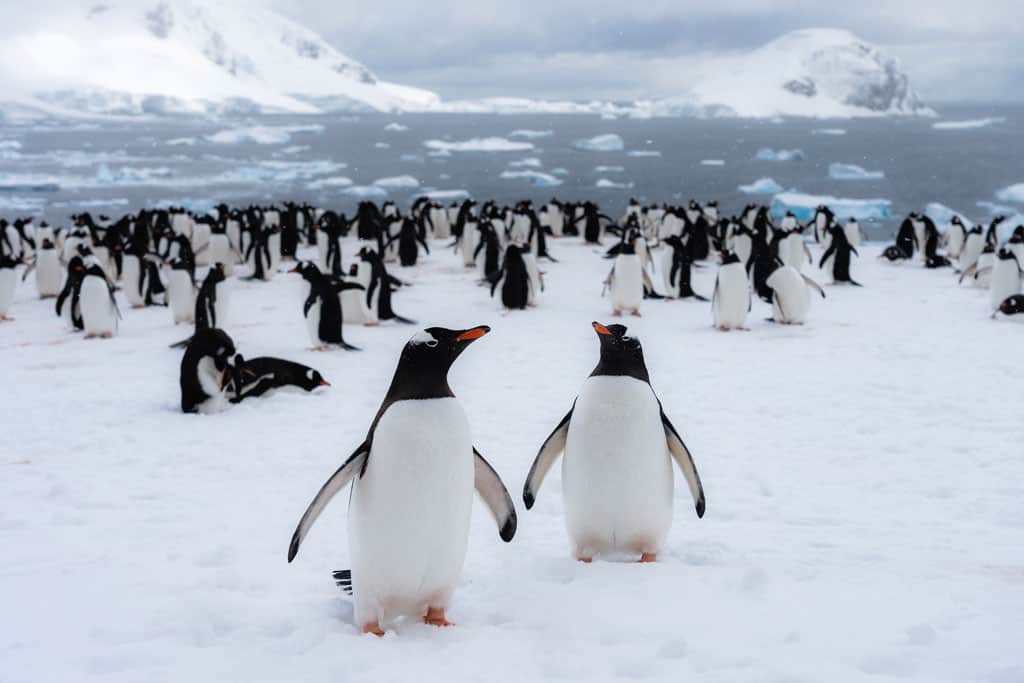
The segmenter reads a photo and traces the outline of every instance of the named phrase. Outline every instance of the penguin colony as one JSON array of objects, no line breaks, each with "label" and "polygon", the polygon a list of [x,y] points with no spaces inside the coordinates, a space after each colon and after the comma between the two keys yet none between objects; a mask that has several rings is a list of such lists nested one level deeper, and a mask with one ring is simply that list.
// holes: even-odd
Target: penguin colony
[{"label": "penguin colony", "polygon": [[[469,200],[446,207],[421,197],[405,215],[392,203],[362,202],[353,217],[290,202],[281,207],[217,208],[213,215],[197,215],[181,209],[143,211],[114,220],[85,213],[72,216],[69,229],[26,220],[0,221],[0,320],[7,320],[20,265],[24,282],[33,272],[40,299],[56,298],[55,313],[87,337],[108,338],[116,334],[122,317],[116,291],[130,307],[167,306],[173,322],[193,325],[193,335],[172,346],[185,348],[180,368],[181,410],[210,413],[286,386],[311,391],[331,385],[314,368],[278,358],[242,356],[226,331],[232,276],[268,283],[285,270],[302,278],[309,287],[301,308],[313,350],[359,350],[343,338],[343,324],[415,324],[393,309],[393,295],[407,284],[388,271],[388,263],[412,268],[429,250],[428,238],[448,243],[458,261],[509,310],[537,306],[545,287],[539,262],[558,263],[548,250],[548,238],[579,237],[612,263],[603,287],[613,316],[638,315],[645,299],[679,299],[710,303],[713,325],[721,331],[744,329],[755,296],[772,305],[772,321],[790,326],[805,323],[813,296],[826,297],[821,287],[801,271],[815,261],[835,282],[861,287],[852,274],[863,232],[853,218],[841,223],[827,206],[820,206],[806,225],[789,213],[776,225],[765,206],[748,205],[734,217],[721,217],[718,205],[642,206],[633,199],[617,221],[590,202],[564,203],[553,199],[537,212],[528,201],[505,207]],[[430,326],[414,334],[401,352],[392,382],[363,440],[316,494],[299,521],[289,545],[288,562],[293,561],[316,520],[336,494],[351,486],[347,528],[353,567],[333,573],[337,584],[354,595],[356,626],[378,636],[397,618],[412,618],[447,627],[447,612],[464,563],[474,489],[489,509],[503,541],[513,541],[517,527],[516,507],[502,480],[473,443],[468,420],[447,380],[455,359],[491,330],[482,324],[462,331]],[[566,526],[572,551],[581,563],[612,554],[629,554],[644,562],[655,562],[671,528],[673,502],[673,463],[686,481],[698,518],[705,514],[705,495],[693,456],[652,388],[640,341],[622,324],[591,323],[599,348],[598,362],[566,414],[540,446],[521,493],[527,511],[533,507],[547,473],[561,457]],[[1000,239],[1000,218],[987,227],[968,227],[956,216],[942,233],[929,217],[912,212],[900,225],[895,242],[879,257],[895,264],[911,261],[918,252],[926,268],[952,267],[973,286],[987,288],[994,316],[1024,313],[1024,225]],[[693,268],[718,267],[713,292],[699,293],[690,285]],[[359,240],[354,262],[345,268],[341,239],[353,235]],[[316,259],[297,261],[304,244]]]}]

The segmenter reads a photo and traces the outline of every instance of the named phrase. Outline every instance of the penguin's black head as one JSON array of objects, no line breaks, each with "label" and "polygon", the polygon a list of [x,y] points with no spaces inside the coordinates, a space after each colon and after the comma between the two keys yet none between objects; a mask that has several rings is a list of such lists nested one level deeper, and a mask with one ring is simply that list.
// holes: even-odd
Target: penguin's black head
[{"label": "penguin's black head", "polygon": [[645,363],[641,344],[638,338],[628,335],[626,326],[615,324],[607,326],[595,321],[592,325],[600,340],[600,359],[591,376],[622,375],[649,382],[649,377]]},{"label": "penguin's black head", "polygon": [[307,261],[300,261],[288,272],[301,274],[302,278],[308,281],[313,281],[320,273],[319,268],[313,262]]},{"label": "penguin's black head", "polygon": [[317,370],[311,368],[303,374],[303,380],[302,387],[307,391],[311,391],[316,388],[321,387],[327,387],[331,386],[329,382],[327,382],[318,370]]},{"label": "penguin's black head", "polygon": [[401,400],[435,398],[454,396],[447,382],[447,374],[453,362],[469,345],[489,332],[490,326],[477,326],[469,329],[455,330],[439,327],[427,328],[413,336],[403,348],[385,403]]},{"label": "penguin's black head", "polygon": [[1005,315],[1015,315],[1020,313],[1024,313],[1024,295],[1018,295],[1020,294],[1007,297],[1000,305],[998,310]]}]

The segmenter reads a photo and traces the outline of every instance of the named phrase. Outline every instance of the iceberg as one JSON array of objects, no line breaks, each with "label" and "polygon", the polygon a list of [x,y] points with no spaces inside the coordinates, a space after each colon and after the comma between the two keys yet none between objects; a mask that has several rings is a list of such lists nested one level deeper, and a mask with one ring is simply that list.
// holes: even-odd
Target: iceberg
[{"label": "iceberg", "polygon": [[518,129],[509,133],[509,137],[521,137],[531,139],[552,136],[555,131],[548,129],[543,130],[523,129]]},{"label": "iceberg", "polygon": [[420,196],[425,196],[438,201],[451,201],[469,198],[471,197],[470,193],[463,189],[440,190],[429,188],[417,194]]},{"label": "iceberg", "polygon": [[820,128],[818,129],[814,129],[811,131],[812,135],[841,136],[846,135],[847,133],[846,129],[838,128]]},{"label": "iceberg", "polygon": [[23,175],[0,173],[0,192],[55,192],[61,190],[61,180],[52,176],[24,174]]},{"label": "iceberg", "polygon": [[362,199],[381,199],[387,196],[387,190],[380,186],[352,186],[344,188],[340,191],[344,194]]},{"label": "iceberg", "polygon": [[166,141],[165,144],[169,146],[194,146],[197,141],[195,137],[181,137],[177,138],[174,138]]},{"label": "iceberg", "polygon": [[561,166],[557,168],[553,169],[552,168],[551,173],[555,175],[561,175],[565,176],[569,175],[569,171]]},{"label": "iceberg", "polygon": [[615,133],[598,135],[590,138],[576,140],[573,144],[577,149],[588,151],[597,151],[601,152],[612,151],[622,151],[624,147],[623,139]]},{"label": "iceberg", "polygon": [[773,179],[769,177],[763,177],[748,185],[740,185],[737,189],[741,192],[748,194],[777,194],[783,192],[784,188]]},{"label": "iceberg", "polygon": [[969,226],[973,223],[963,213],[956,211],[945,205],[937,202],[929,202],[925,208],[924,213],[935,222],[941,231],[947,223],[955,216],[959,217],[964,224]]},{"label": "iceberg", "polygon": [[497,152],[522,151],[534,149],[533,143],[520,141],[514,141],[499,137],[488,137],[484,138],[474,138],[462,141],[428,140],[423,143],[429,149],[440,152]]},{"label": "iceberg", "polygon": [[802,160],[805,158],[802,150],[798,149],[783,149],[775,150],[765,147],[759,149],[755,155],[755,160],[770,161],[791,161]]},{"label": "iceberg", "polygon": [[962,130],[982,128],[1005,122],[1005,117],[992,117],[970,120],[948,121],[940,121],[932,124],[932,128],[936,130]]},{"label": "iceberg", "polygon": [[561,185],[563,181],[550,174],[531,170],[522,170],[516,171],[506,170],[499,175],[503,179],[526,179],[531,185],[541,187],[552,187]]},{"label": "iceberg", "polygon": [[543,164],[537,157],[530,157],[515,161],[510,161],[507,166],[511,167],[520,168],[524,167],[533,168],[540,168]]},{"label": "iceberg", "polygon": [[307,189],[314,190],[334,189],[352,186],[353,182],[350,178],[343,176],[333,176],[331,177],[319,179],[309,183],[306,185]]},{"label": "iceberg", "polygon": [[627,156],[634,157],[661,157],[662,153],[657,150],[631,150],[627,152]]},{"label": "iceberg", "polygon": [[423,160],[421,156],[416,154],[405,153],[400,156],[400,161],[405,162],[417,162],[422,163]]},{"label": "iceberg", "polygon": [[811,195],[790,191],[775,195],[770,205],[770,211],[773,216],[779,218],[783,217],[787,211],[792,211],[799,221],[810,221],[817,206],[825,204],[834,212],[839,220],[851,218],[868,221],[887,219],[891,217],[891,201],[884,199],[858,199],[840,198],[824,195]]},{"label": "iceberg", "polygon": [[396,132],[403,132],[409,130],[408,126],[395,122],[387,124],[384,128],[385,131]]},{"label": "iceberg", "polygon": [[1024,203],[1024,183],[1018,183],[1002,189],[995,193],[996,198],[1001,201],[1007,201],[1011,202]]},{"label": "iceberg", "polygon": [[617,165],[599,165],[594,168],[593,172],[598,173],[619,173],[625,171],[625,167]]},{"label": "iceberg", "polygon": [[634,182],[622,183],[616,182],[606,178],[596,180],[595,187],[601,189],[629,189],[634,187]]},{"label": "iceberg", "polygon": [[380,149],[390,149],[391,145],[389,143],[383,142],[376,142],[374,146],[375,148]]},{"label": "iceberg", "polygon": [[829,166],[829,178],[836,180],[876,180],[885,178],[885,173],[882,171],[869,171],[857,165],[840,163],[831,163]]},{"label": "iceberg", "polygon": [[[279,126],[255,126],[222,130],[216,133],[206,136],[206,140],[218,144],[235,144],[243,142],[250,142],[267,145],[282,144],[289,142],[293,134],[304,133],[322,133],[324,129],[323,125],[315,124]],[[188,138],[178,138],[179,142]]]},{"label": "iceberg", "polygon": [[305,145],[294,145],[283,148],[277,152],[278,154],[287,155],[291,155],[296,154],[300,152],[309,150],[311,146]]},{"label": "iceberg", "polygon": [[374,186],[392,189],[399,189],[418,188],[421,184],[415,177],[408,175],[400,175],[402,176],[387,177],[378,179],[373,182]]},{"label": "iceberg", "polygon": [[724,166],[726,161],[719,159],[704,159],[706,160],[701,160],[700,164],[704,166]]}]

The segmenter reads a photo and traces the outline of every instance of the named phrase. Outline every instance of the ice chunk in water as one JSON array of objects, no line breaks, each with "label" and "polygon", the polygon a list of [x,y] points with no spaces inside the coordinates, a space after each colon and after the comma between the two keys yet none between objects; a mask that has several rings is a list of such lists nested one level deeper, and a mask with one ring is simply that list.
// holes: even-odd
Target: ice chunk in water
[{"label": "ice chunk in water", "polygon": [[526,179],[531,185],[543,187],[551,187],[561,185],[563,181],[550,174],[532,170],[519,170],[515,171],[507,170],[501,173],[500,177],[504,179]]},{"label": "ice chunk in water", "polygon": [[790,191],[778,194],[772,199],[770,210],[773,216],[781,218],[790,210],[800,221],[807,221],[812,218],[816,207],[823,204],[828,206],[836,215],[839,220],[851,218],[868,221],[891,218],[891,201],[884,199],[861,199],[839,198],[823,195],[813,195]]},{"label": "ice chunk in water", "polygon": [[836,180],[873,180],[884,179],[885,175],[883,171],[869,171],[858,165],[841,163],[831,163],[829,166],[829,178]]},{"label": "ice chunk in water", "polygon": [[596,181],[595,186],[596,188],[605,189],[629,189],[635,187],[633,182],[624,183],[616,182],[606,178],[601,178]]},{"label": "ice chunk in water", "polygon": [[805,158],[802,150],[798,149],[783,149],[775,150],[771,148],[764,147],[759,149],[755,155],[755,160],[770,161],[789,161],[802,160]]},{"label": "ice chunk in water", "polygon": [[769,177],[763,177],[756,180],[752,183],[748,185],[742,185],[738,187],[738,191],[748,194],[776,194],[784,191],[784,188],[773,179]]},{"label": "ice chunk in water", "polygon": [[497,152],[529,150],[535,148],[532,142],[514,141],[499,137],[488,137],[486,138],[474,138],[462,141],[428,140],[422,144],[435,151],[460,152]]},{"label": "ice chunk in water", "polygon": [[616,134],[603,134],[589,138],[576,140],[573,144],[578,149],[589,151],[620,151],[624,149],[624,143],[622,138]]},{"label": "ice chunk in water", "polygon": [[378,179],[373,182],[374,186],[392,189],[399,189],[418,188],[420,184],[419,180],[412,176],[408,175],[400,175],[402,176],[387,177]]}]

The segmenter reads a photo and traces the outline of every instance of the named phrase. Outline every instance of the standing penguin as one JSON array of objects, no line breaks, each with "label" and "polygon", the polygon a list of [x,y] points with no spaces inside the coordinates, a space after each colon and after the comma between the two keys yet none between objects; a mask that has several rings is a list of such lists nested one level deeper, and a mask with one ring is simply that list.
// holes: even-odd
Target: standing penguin
[{"label": "standing penguin", "polygon": [[508,309],[525,309],[533,299],[533,295],[531,281],[523,255],[525,248],[515,243],[506,246],[504,259],[501,268],[491,278],[491,297],[501,283],[501,296],[503,305]]},{"label": "standing penguin", "polygon": [[370,278],[369,283],[366,287],[366,299],[368,307],[376,305],[377,319],[382,321],[392,319],[404,324],[414,324],[414,321],[396,314],[391,305],[391,298],[394,288],[405,286],[402,281],[388,273],[380,255],[373,250],[364,247],[359,253],[360,259],[371,266]]},{"label": "standing penguin", "polygon": [[313,262],[301,262],[289,272],[300,274],[309,285],[309,292],[303,306],[303,313],[306,320],[308,332],[315,351],[322,351],[327,349],[329,345],[335,345],[347,350],[360,350],[344,341],[342,329],[343,321],[339,292],[348,289],[362,289],[362,285],[356,283],[332,281],[321,272]]},{"label": "standing penguin", "polygon": [[600,359],[569,411],[540,448],[524,486],[523,496],[527,509],[532,508],[544,477],[564,450],[562,477],[567,527],[576,559],[589,563],[595,555],[622,552],[640,555],[640,562],[655,562],[671,527],[673,502],[673,458],[681,470],[691,492],[698,518],[705,513],[705,495],[693,459],[653,390],[639,340],[626,334],[627,328],[621,325],[604,326],[594,321],[593,326],[600,340]]},{"label": "standing penguin", "polygon": [[959,255],[958,264],[960,272],[965,272],[969,269],[976,266],[985,246],[984,237],[984,230],[980,225],[976,225],[966,231],[965,236],[964,245]]},{"label": "standing penguin", "polygon": [[196,293],[196,289],[193,276],[194,272],[193,267],[186,259],[176,258],[170,262],[170,272],[168,276],[167,291],[167,300],[171,310],[175,324],[182,323],[190,323],[194,321],[194,313]]},{"label": "standing penguin", "polygon": [[98,262],[94,262],[85,270],[80,287],[80,310],[86,339],[97,337],[110,338],[117,332],[119,313],[114,296],[114,289],[107,277],[106,272]]},{"label": "standing penguin", "polygon": [[488,506],[506,543],[514,537],[517,521],[514,506],[501,479],[473,446],[468,422],[448,383],[448,369],[469,344],[485,335],[490,328],[483,326],[462,330],[431,327],[415,335],[404,347],[390,388],[362,444],[327,481],[306,510],[291,540],[287,557],[291,563],[311,526],[334,496],[352,482],[348,521],[356,627],[382,637],[387,622],[398,616],[414,617],[436,626],[449,626],[445,615],[464,563],[474,487]]},{"label": "standing penguin", "polygon": [[232,384],[234,375],[231,360],[235,354],[235,347],[231,338],[222,330],[214,328],[196,330],[185,352],[180,367],[179,381],[181,392],[181,408],[184,413],[212,413],[221,411],[227,404],[227,393]]},{"label": "standing penguin", "polygon": [[904,219],[898,230],[896,238],[896,245],[908,260],[913,257],[915,250],[919,245],[913,218],[914,214],[912,214]]},{"label": "standing penguin", "polygon": [[850,254],[859,256],[857,250],[847,240],[845,231],[839,226],[835,226],[829,229],[832,241],[820,260],[819,267],[824,269],[829,261],[834,283],[846,282],[859,287],[863,285],[852,279],[850,268],[852,259]]},{"label": "standing penguin", "polygon": [[782,324],[804,324],[810,304],[809,288],[818,292],[823,299],[826,294],[818,284],[791,266],[780,266],[767,279],[767,284],[772,290],[773,321]]},{"label": "standing penguin", "polygon": [[734,329],[745,330],[744,325],[752,303],[751,291],[745,268],[734,253],[728,252],[724,256],[717,275],[712,300],[712,313],[715,327],[722,331]]},{"label": "standing penguin", "polygon": [[650,286],[649,278],[643,268],[640,257],[636,252],[636,234],[631,231],[631,235],[628,240],[620,244],[615,258],[615,262],[605,282],[606,287],[610,289],[613,311],[612,316],[621,316],[624,310],[628,311],[635,316],[640,317],[639,307],[644,295],[645,286]]},{"label": "standing penguin", "polygon": [[54,243],[48,238],[43,238],[36,253],[34,267],[36,284],[40,299],[54,297],[60,292],[61,271],[58,252]]},{"label": "standing penguin", "polygon": [[706,301],[707,299],[699,295],[692,289],[691,280],[692,263],[686,246],[678,235],[671,235],[663,240],[671,249],[667,251],[662,269],[666,291],[669,298],[686,298],[693,297],[699,300]]},{"label": "standing penguin", "polygon": [[385,246],[385,249],[389,248],[392,242],[398,241],[398,253],[400,265],[406,267],[416,265],[419,253],[418,246],[422,246],[426,253],[431,253],[423,235],[418,232],[416,222],[411,218],[407,217],[402,220],[401,226],[396,236],[391,238]]},{"label": "standing penguin", "polygon": [[991,268],[991,274],[989,280],[989,297],[990,305],[993,310],[998,310],[1003,301],[1010,297],[1021,293],[1023,270],[1014,253],[1005,247],[998,250],[993,264]]},{"label": "standing penguin", "polygon": [[66,276],[64,286],[57,298],[55,309],[57,315],[67,321],[73,328],[80,330],[84,328],[81,316],[80,301],[80,289],[85,270],[83,259],[76,254],[69,261],[66,270]]},{"label": "standing penguin", "polygon": [[[223,265],[216,262],[209,270],[197,292],[193,318],[196,330],[215,328],[222,326],[226,320],[227,315],[228,297],[226,280]],[[187,346],[193,337],[190,337],[171,345],[171,348],[182,348]]]},{"label": "standing penguin", "polygon": [[6,252],[0,251],[0,322],[14,320],[7,316],[11,304],[13,300],[17,283],[16,267],[20,264],[20,260],[17,260]]}]

